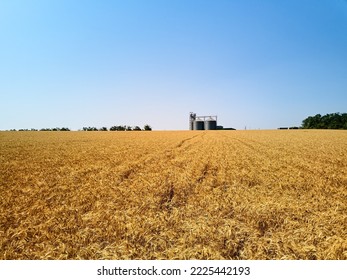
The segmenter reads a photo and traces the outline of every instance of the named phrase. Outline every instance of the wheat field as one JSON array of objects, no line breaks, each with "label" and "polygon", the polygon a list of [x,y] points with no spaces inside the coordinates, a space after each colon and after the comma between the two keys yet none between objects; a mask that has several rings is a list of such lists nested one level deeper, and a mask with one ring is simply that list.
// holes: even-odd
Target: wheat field
[{"label": "wheat field", "polygon": [[347,259],[347,131],[302,130],[270,131],[163,131],[141,132],[0,132],[0,259],[132,259],[241,259],[245,260],[262,259]]}]

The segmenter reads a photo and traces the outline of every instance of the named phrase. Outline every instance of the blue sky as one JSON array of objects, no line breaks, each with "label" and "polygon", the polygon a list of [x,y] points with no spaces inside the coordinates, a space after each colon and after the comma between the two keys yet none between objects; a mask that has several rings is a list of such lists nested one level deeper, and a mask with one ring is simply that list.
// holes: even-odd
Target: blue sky
[{"label": "blue sky", "polygon": [[309,115],[343,112],[347,112],[347,0],[290,0],[286,1],[270,0],[175,0],[79,1],[1,0],[0,5],[0,130],[25,128],[66,127],[76,130],[86,126],[139,125],[150,124],[154,130],[175,130],[188,129],[188,116],[191,111],[201,115],[218,115],[219,125],[241,129],[272,129],[282,126],[301,125],[301,121]]}]

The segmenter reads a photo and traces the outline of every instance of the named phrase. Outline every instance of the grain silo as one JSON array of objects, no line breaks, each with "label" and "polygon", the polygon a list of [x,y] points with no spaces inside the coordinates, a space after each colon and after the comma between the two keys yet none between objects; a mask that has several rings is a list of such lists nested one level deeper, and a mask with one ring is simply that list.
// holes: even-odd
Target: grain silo
[{"label": "grain silo", "polygon": [[205,120],[204,126],[205,130],[216,130],[217,128],[217,121],[211,118],[212,119]]},{"label": "grain silo", "polygon": [[204,122],[204,121],[200,119],[196,119],[193,124],[193,129],[196,130],[203,130],[205,129]]}]

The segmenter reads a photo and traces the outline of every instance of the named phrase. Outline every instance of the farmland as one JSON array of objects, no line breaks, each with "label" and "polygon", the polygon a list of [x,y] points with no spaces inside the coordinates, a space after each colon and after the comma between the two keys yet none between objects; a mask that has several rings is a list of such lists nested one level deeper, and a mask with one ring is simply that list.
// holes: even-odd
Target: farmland
[{"label": "farmland", "polygon": [[163,131],[141,132],[0,132],[0,259],[342,259],[347,260],[347,131],[308,130],[284,131]]}]

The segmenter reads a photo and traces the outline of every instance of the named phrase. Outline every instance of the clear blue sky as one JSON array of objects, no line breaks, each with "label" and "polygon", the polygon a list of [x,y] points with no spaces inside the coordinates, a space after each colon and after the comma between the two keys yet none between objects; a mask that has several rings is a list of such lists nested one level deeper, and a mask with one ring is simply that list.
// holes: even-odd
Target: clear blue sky
[{"label": "clear blue sky", "polygon": [[139,125],[150,124],[154,130],[173,130],[188,129],[188,115],[191,110],[199,115],[218,115],[220,125],[242,129],[269,129],[285,126],[301,125],[301,121],[309,115],[343,112],[347,112],[347,0],[174,0],[137,0],[109,1],[91,0],[79,1],[1,0],[0,5],[0,130],[25,128],[66,127],[76,130],[86,126]]}]

